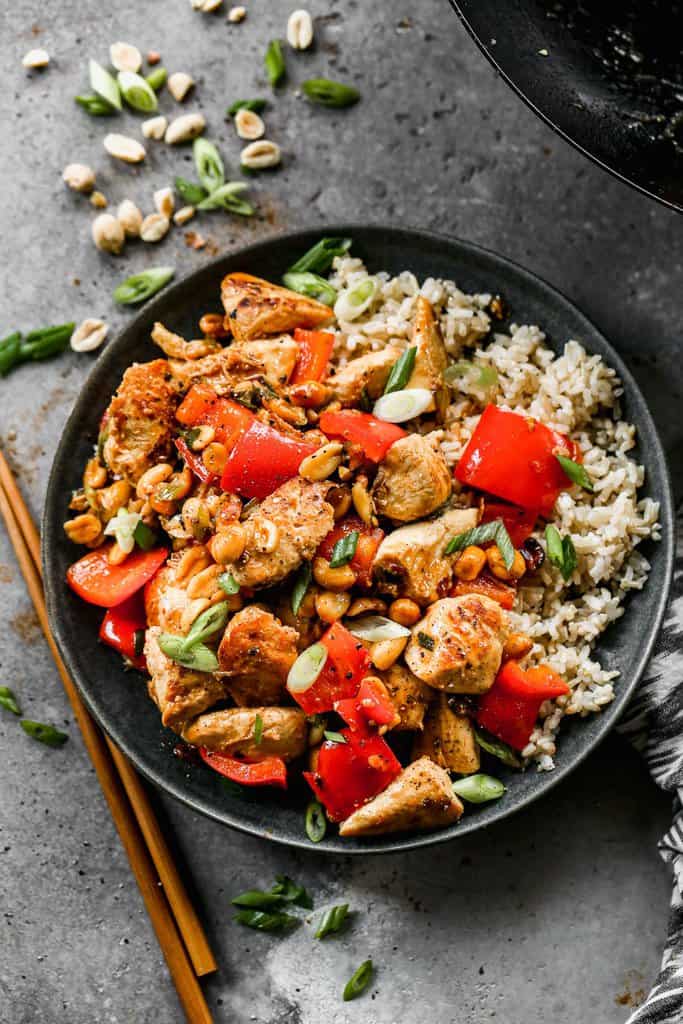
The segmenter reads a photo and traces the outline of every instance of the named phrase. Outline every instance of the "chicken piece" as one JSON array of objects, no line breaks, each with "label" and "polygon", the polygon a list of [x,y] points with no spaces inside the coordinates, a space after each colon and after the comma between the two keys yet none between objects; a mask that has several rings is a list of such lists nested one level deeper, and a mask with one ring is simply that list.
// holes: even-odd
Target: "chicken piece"
[{"label": "chicken piece", "polygon": [[415,675],[432,687],[452,693],[480,694],[490,690],[501,663],[504,644],[509,632],[507,616],[498,603],[482,595],[471,594],[464,596],[439,600],[429,608],[424,618],[413,627],[413,634],[405,652],[406,663]]},{"label": "chicken piece", "polygon": [[215,339],[210,337],[188,341],[179,335],[175,334],[169,330],[161,322],[155,322],[151,334],[152,341],[160,347],[169,358],[181,360],[196,360],[218,351],[222,348]]},{"label": "chicken piece", "polygon": [[134,364],[127,369],[105,415],[104,431],[106,435],[103,451],[104,460],[111,471],[134,484],[146,470],[166,457],[172,450],[172,434],[178,397],[172,382],[168,361],[160,359],[141,364]]},{"label": "chicken piece", "polygon": [[[231,566],[231,571],[240,586],[255,588],[270,586],[282,580],[306,561],[312,558],[319,544],[334,526],[334,509],[325,499],[330,487],[326,482],[311,483],[300,477],[295,477],[283,484],[263,501],[243,524],[246,535],[244,554]],[[264,541],[275,527],[276,541],[272,550],[265,550],[267,545]]]},{"label": "chicken piece", "polygon": [[332,320],[334,314],[332,309],[314,300],[249,274],[243,273],[231,273],[222,280],[221,297],[226,314],[224,323],[236,340],[241,342],[271,334],[276,334],[290,330],[296,327],[315,328]]},{"label": "chicken piece", "polygon": [[228,696],[225,682],[215,675],[186,668],[169,658],[162,652],[158,644],[158,638],[163,631],[157,627],[147,629],[144,651],[150,676],[148,687],[149,694],[161,711],[163,725],[178,732],[198,715]]},{"label": "chicken piece", "polygon": [[310,588],[295,615],[292,609],[292,594],[287,589],[279,592],[274,604],[274,612],[284,624],[294,629],[298,633],[297,650],[301,652],[318,641],[324,631],[325,625],[318,617],[315,609],[313,597],[316,588]]},{"label": "chicken piece", "polygon": [[432,392],[434,396],[432,404],[426,411],[437,411],[442,419],[449,401],[449,391],[444,382],[443,374],[448,362],[447,355],[441,330],[431,305],[425,297],[420,295],[416,300],[411,345],[417,348],[414,368],[405,388],[424,388]]},{"label": "chicken piece", "polygon": [[341,836],[365,836],[407,831],[418,831],[444,827],[458,820],[463,812],[463,805],[454,793],[449,775],[445,770],[426,757],[422,757],[405,768],[401,773],[384,791],[350,815],[340,826],[339,832]]},{"label": "chicken piece", "polygon": [[288,334],[272,338],[236,343],[193,361],[183,360],[171,360],[169,364],[173,378],[182,390],[188,389],[195,380],[206,380],[219,395],[225,395],[242,382],[254,379],[263,379],[274,390],[284,387],[294,367],[298,354],[298,346]]},{"label": "chicken piece", "polygon": [[276,337],[266,338],[257,338],[233,344],[233,351],[242,353],[250,359],[256,361],[261,367],[261,374],[270,385],[275,388],[281,388],[286,385],[294,369],[298,358],[299,346],[289,334],[282,334]]},{"label": "chicken piece", "polygon": [[212,565],[211,556],[203,545],[196,544],[174,553],[170,557],[145,588],[145,606],[148,624],[152,626],[159,626],[165,632],[181,635],[187,632],[192,621],[206,607],[206,603],[201,597],[193,601],[187,594],[187,587],[195,575]]},{"label": "chicken piece", "polygon": [[399,723],[392,728],[397,731],[414,731],[423,729],[423,722],[428,705],[434,694],[430,687],[417,678],[403,665],[397,662],[386,671],[377,673],[384,683],[395,707],[400,717]]},{"label": "chicken piece", "polygon": [[386,346],[385,348],[352,359],[333,376],[326,381],[333,388],[335,396],[344,406],[358,406],[365,393],[369,399],[377,399],[382,393],[392,368],[403,351],[395,346]]},{"label": "chicken piece", "polygon": [[419,434],[413,433],[397,440],[389,449],[379,469],[372,491],[375,507],[379,514],[400,522],[410,522],[427,517],[443,504],[450,497],[452,490],[452,475],[438,444]]},{"label": "chicken piece", "polygon": [[298,654],[296,631],[284,625],[269,611],[258,605],[249,605],[233,617],[227,625],[217,653],[221,672],[227,679],[227,685],[235,703],[241,706],[275,705],[283,698],[288,673]]},{"label": "chicken piece", "polygon": [[[269,756],[276,756],[288,761],[300,756],[306,750],[307,736],[306,718],[303,711],[297,708],[271,707],[221,709],[201,715],[183,729],[182,736],[185,742],[229,755],[260,759]],[[255,731],[257,718],[261,719],[262,729],[260,742],[256,742]]]},{"label": "chicken piece", "polygon": [[388,534],[381,543],[374,560],[373,571],[378,587],[382,592],[394,596],[406,596],[425,606],[444,596],[450,589],[453,576],[453,557],[443,554],[449,539],[477,525],[479,514],[477,509],[451,509],[435,520],[416,523],[402,527]]},{"label": "chicken piece", "polygon": [[438,694],[428,710],[424,723],[424,730],[415,736],[412,751],[413,760],[425,756],[449,771],[465,774],[477,772],[480,766],[479,748],[471,720],[467,715],[454,712],[449,706],[447,693]]}]

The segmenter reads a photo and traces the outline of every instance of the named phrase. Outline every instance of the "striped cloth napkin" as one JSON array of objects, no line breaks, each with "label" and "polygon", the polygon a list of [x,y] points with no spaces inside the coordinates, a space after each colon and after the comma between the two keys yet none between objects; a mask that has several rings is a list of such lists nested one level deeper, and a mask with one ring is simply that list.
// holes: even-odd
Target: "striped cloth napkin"
[{"label": "striped cloth napkin", "polygon": [[681,1024],[683,1020],[683,704],[680,687],[683,679],[683,521],[679,521],[679,538],[671,601],[655,652],[644,679],[618,728],[642,754],[656,783],[673,796],[673,823],[659,843],[660,855],[673,869],[673,890],[667,940],[659,975],[647,999],[629,1018],[627,1024]]}]

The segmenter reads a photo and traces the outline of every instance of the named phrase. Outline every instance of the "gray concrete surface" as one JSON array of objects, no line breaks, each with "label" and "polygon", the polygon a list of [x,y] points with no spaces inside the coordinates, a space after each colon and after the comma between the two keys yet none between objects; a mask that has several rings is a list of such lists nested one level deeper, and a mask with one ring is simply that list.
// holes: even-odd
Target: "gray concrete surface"
[{"label": "gray concrete surface", "polygon": [[[246,224],[218,215],[195,226],[212,239],[202,252],[188,249],[179,230],[155,250],[134,246],[119,260],[98,255],[88,237],[92,208],[63,189],[59,172],[70,160],[92,162],[111,201],[131,196],[149,209],[153,190],[187,167],[188,154],[152,144],[143,170],[115,167],[100,148],[105,130],[136,131],[135,117],[93,121],[75,107],[71,96],[87,87],[86,58],[106,60],[109,42],[122,38],[162,52],[166,66],[195,74],[199,85],[188,109],[202,109],[233,168],[240,146],[222,113],[234,98],[268,93],[260,63],[267,40],[282,33],[292,2],[247,0],[248,20],[239,27],[193,12],[188,1],[96,3],[92,0],[17,0],[3,10],[0,174],[4,268],[0,281],[2,330],[95,315],[120,328],[128,314],[114,309],[109,295],[116,281],[146,264],[174,263],[180,275],[243,241],[302,223],[357,218],[436,228],[492,247],[538,271],[572,297],[626,355],[653,407],[681,491],[681,221],[593,167],[547,129],[495,78],[444,0],[357,2],[310,1],[318,22],[318,49],[288,62],[293,83],[315,72],[356,82],[364,102],[344,114],[309,109],[288,87],[270,106],[267,129],[286,154],[282,171],[253,180],[262,217]],[[229,832],[157,797],[197,891],[221,968],[205,987],[217,1020],[316,1024],[323,1020],[389,1024],[407,1019],[482,1024],[494,1018],[512,1024],[619,1023],[654,976],[664,938],[669,881],[654,846],[668,819],[668,802],[651,784],[638,758],[614,737],[556,792],[503,826],[423,854],[368,860],[303,856]],[[15,688],[28,715],[66,727],[72,738],[61,752],[29,741],[6,713],[0,716],[3,764],[0,788],[1,1024],[142,1024],[182,1020],[176,998],[23,588],[6,536],[0,530],[0,681]],[[55,363],[25,368],[0,384],[0,432],[36,517],[60,429],[91,363],[70,353]],[[344,899],[356,910],[349,934],[326,944],[314,943],[307,927],[284,940],[249,932],[231,923],[230,895],[285,870],[305,882],[322,904]],[[379,968],[371,993],[354,1004],[342,1004],[339,990],[354,967],[371,955]],[[20,57],[34,45],[45,45],[54,59],[47,73],[26,75]]]}]

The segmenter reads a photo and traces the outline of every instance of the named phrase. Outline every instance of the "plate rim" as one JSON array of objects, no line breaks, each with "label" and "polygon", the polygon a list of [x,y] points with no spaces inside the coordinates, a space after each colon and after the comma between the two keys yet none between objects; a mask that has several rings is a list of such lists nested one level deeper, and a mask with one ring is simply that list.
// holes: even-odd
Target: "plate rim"
[{"label": "plate rim", "polygon": [[[675,552],[675,511],[669,467],[661,440],[643,393],[619,354],[589,318],[557,287],[508,257],[486,247],[443,233],[373,221],[362,225],[353,223],[307,224],[293,231],[276,232],[224,253],[174,282],[141,308],[106,347],[87,375],[64,425],[51,465],[41,520],[41,554],[50,627],[62,657],[86,707],[104,733],[111,738],[145,779],[193,810],[238,831],[291,848],[327,855],[374,855],[401,852],[448,842],[491,826],[533,803],[570,775],[607,736],[633,694],[645,671],[665,617],[673,575]],[[507,807],[503,801],[495,806],[486,821],[465,818],[447,829],[374,840],[366,846],[345,846],[335,834],[328,843],[314,844],[302,833],[301,838],[279,835],[240,819],[229,811],[218,812],[207,802],[188,792],[140,759],[123,734],[102,715],[81,676],[62,630],[57,604],[61,586],[55,572],[52,541],[55,531],[50,514],[54,504],[63,493],[57,467],[64,460],[68,434],[81,417],[81,395],[131,335],[137,334],[144,323],[159,315],[174,294],[186,288],[189,281],[220,274],[219,266],[256,253],[273,243],[306,238],[315,235],[354,235],[372,233],[378,236],[406,236],[429,246],[456,246],[464,256],[471,254],[499,265],[551,296],[607,348],[610,363],[640,405],[655,447],[648,455],[661,472],[660,519],[666,584],[652,597],[653,625],[645,643],[640,648],[628,687],[620,688],[589,742],[566,765],[558,764],[552,772],[545,773],[544,784],[518,798],[514,807]]]}]

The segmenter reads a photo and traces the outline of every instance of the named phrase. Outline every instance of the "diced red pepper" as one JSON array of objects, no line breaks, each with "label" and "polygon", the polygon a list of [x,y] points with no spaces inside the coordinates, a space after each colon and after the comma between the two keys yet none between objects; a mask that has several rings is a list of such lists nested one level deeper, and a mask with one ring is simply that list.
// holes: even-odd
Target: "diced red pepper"
[{"label": "diced red pepper", "polygon": [[481,697],[476,717],[478,724],[520,752],[527,744],[537,720],[540,707],[546,699],[554,698],[569,692],[569,687],[559,675],[545,665],[525,670],[515,661],[507,661],[502,666],[491,689]]},{"label": "diced red pepper", "polygon": [[502,520],[513,544],[516,548],[520,547],[533,531],[539,514],[537,509],[526,509],[521,507],[500,502],[490,501],[486,498],[481,522],[486,523],[498,519]]},{"label": "diced red pepper", "polygon": [[258,761],[239,760],[221,752],[211,751],[204,747],[199,747],[199,753],[205,763],[220,774],[236,783],[246,786],[273,786],[283,789],[287,789],[287,772],[286,765],[282,758],[274,756],[266,757]]},{"label": "diced red pepper", "polygon": [[355,696],[363,679],[369,672],[371,661],[364,646],[339,622],[334,622],[319,640],[326,647],[328,654],[326,662],[317,678],[307,690],[290,694],[307,714],[321,713],[333,710],[335,703],[346,698]]},{"label": "diced red pepper", "polygon": [[100,639],[123,655],[132,664],[141,671],[146,671],[146,660],[140,650],[138,638],[142,635],[143,639],[147,623],[142,591],[138,591],[130,598],[113,608],[107,611],[101,625],[99,635]]},{"label": "diced red pepper", "polygon": [[329,437],[340,438],[360,447],[367,458],[373,462],[381,462],[389,449],[395,442],[406,435],[405,431],[397,425],[383,421],[367,413],[352,409],[335,412],[323,412],[319,421],[320,429]]},{"label": "diced red pepper", "polygon": [[229,448],[248,429],[255,419],[252,413],[242,405],[227,398],[219,397],[209,385],[203,382],[199,382],[191,387],[176,412],[176,419],[182,424],[190,427],[200,425],[213,426],[217,440]]},{"label": "diced red pepper", "polygon": [[457,581],[451,592],[451,596],[458,597],[473,593],[481,594],[495,601],[508,611],[513,608],[517,592],[515,586],[503,582],[486,573],[482,573],[472,581]]},{"label": "diced red pepper", "polygon": [[67,583],[85,601],[104,608],[112,608],[121,604],[144,586],[156,573],[166,560],[168,553],[167,548],[157,548],[146,551],[136,549],[119,565],[110,564],[107,557],[110,545],[89,552],[70,567],[67,572]]},{"label": "diced red pepper", "polygon": [[536,509],[545,514],[549,513],[561,491],[571,486],[571,482],[562,469],[555,456],[559,454],[576,460],[578,454],[577,447],[564,435],[550,429],[535,419],[487,405],[456,468],[455,475],[460,482],[496,496],[526,509]]},{"label": "diced red pepper", "polygon": [[254,420],[248,430],[237,438],[226,462],[221,481],[222,490],[236,493],[248,498],[263,499],[288,480],[296,476],[302,461],[317,450],[317,446],[303,441],[299,442],[283,435],[270,426]]},{"label": "diced red pepper", "polygon": [[293,337],[299,348],[297,362],[290,380],[291,385],[312,381],[320,381],[324,376],[334,344],[335,336],[330,332],[310,330],[295,328]]},{"label": "diced red pepper", "polygon": [[210,483],[215,479],[215,475],[207,467],[199,456],[192,452],[183,438],[176,438],[175,444],[179,454],[193,474],[201,481],[205,483]]},{"label": "diced red pepper", "polygon": [[326,741],[319,750],[315,771],[302,773],[325,808],[331,821],[341,821],[386,788],[401,771],[400,763],[384,739],[376,733],[367,735],[358,735],[345,728],[340,734],[345,737],[346,743]]},{"label": "diced red pepper", "polygon": [[356,696],[335,703],[334,709],[344,720],[352,731],[369,734],[371,726],[378,727],[384,731],[400,723],[400,717],[386,687],[379,678],[370,676],[362,680]]},{"label": "diced red pepper", "polygon": [[349,564],[357,574],[357,581],[361,586],[368,587],[372,584],[372,566],[375,556],[384,536],[384,531],[377,527],[368,526],[357,516],[351,515],[338,522],[321,543],[316,554],[328,561],[331,559],[334,546],[341,539],[356,530],[359,534],[356,550]]}]

